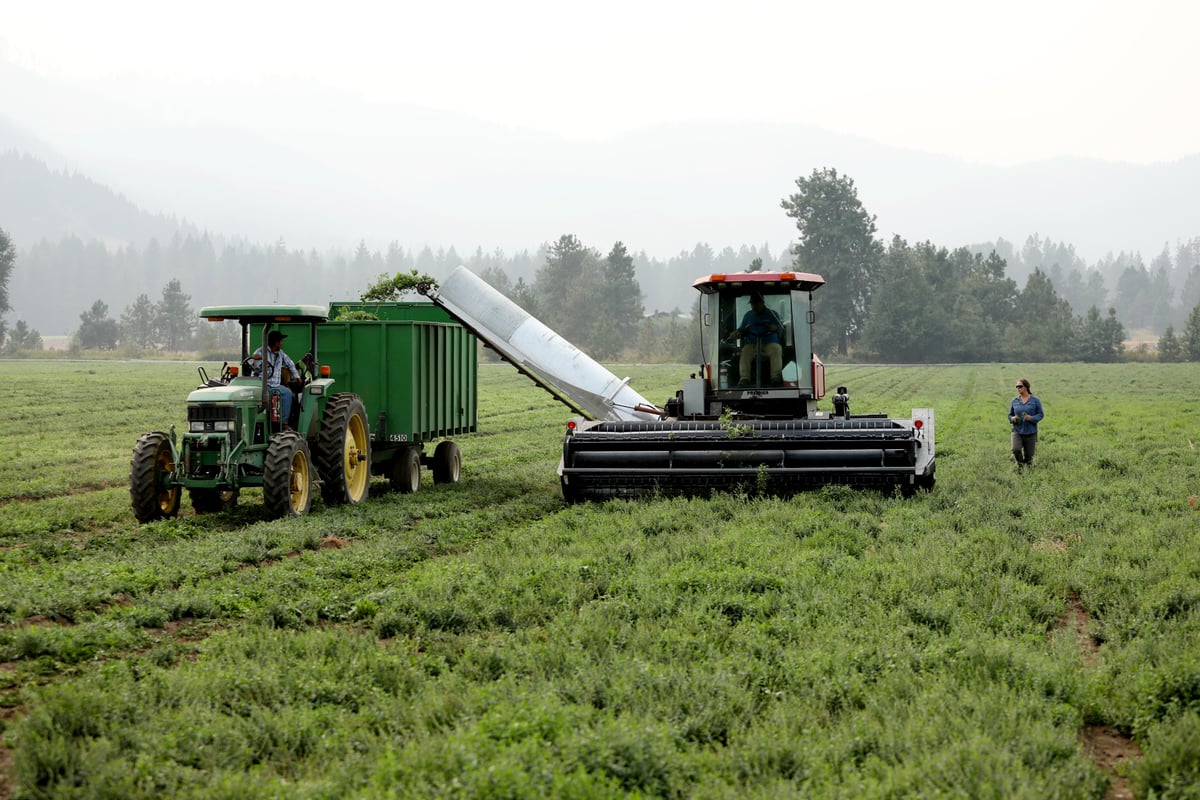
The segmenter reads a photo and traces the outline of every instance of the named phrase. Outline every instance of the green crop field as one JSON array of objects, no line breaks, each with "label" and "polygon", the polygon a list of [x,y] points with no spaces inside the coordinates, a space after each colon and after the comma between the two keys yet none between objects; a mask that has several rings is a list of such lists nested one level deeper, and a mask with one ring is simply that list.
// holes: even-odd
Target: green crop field
[{"label": "green crop field", "polygon": [[[906,416],[917,405],[937,412],[938,485],[912,499],[835,487],[783,499],[737,495],[566,506],[555,473],[567,411],[507,365],[480,368],[480,433],[462,438],[463,482],[401,496],[376,480],[367,503],[269,522],[254,491],[230,514],[195,516],[186,500],[178,519],[138,527],[129,506],[128,459],[139,433],[185,424],[184,399],[197,382],[195,364],[7,361],[0,371],[0,798],[383,798],[390,797],[1007,798],[1200,797],[1200,370],[1189,364],[908,367],[830,366],[829,386],[848,385],[854,411]],[[1017,376],[1028,376],[1046,408],[1035,469],[1019,475],[1011,462],[1005,413]],[[664,401],[693,367],[617,367],[650,400]]]}]

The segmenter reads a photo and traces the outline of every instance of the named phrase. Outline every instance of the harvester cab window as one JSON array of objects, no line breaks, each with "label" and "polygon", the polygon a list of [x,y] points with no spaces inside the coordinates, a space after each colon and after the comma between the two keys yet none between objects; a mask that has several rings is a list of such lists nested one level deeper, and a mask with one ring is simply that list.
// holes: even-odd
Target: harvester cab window
[{"label": "harvester cab window", "polygon": [[782,353],[785,343],[790,347],[791,297],[787,289],[773,293],[739,287],[736,291],[731,289],[702,295],[702,317],[707,328],[716,322],[716,332],[706,332],[705,349],[709,362],[714,365],[714,389],[779,387],[784,385]]}]

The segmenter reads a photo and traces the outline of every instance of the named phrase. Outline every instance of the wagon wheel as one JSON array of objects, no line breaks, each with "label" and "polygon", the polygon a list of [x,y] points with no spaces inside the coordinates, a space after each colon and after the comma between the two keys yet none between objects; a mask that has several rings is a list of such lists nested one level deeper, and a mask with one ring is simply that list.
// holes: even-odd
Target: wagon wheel
[{"label": "wagon wheel", "polygon": [[131,460],[130,485],[131,500],[135,518],[141,523],[177,516],[180,507],[181,491],[179,486],[169,484],[169,480],[175,469],[169,438],[164,432],[150,432],[142,435],[135,446]]},{"label": "wagon wheel", "polygon": [[263,499],[268,512],[273,517],[299,516],[308,512],[311,506],[313,472],[309,448],[306,440],[294,431],[286,431],[275,435],[269,445],[264,466],[263,481]]},{"label": "wagon wheel", "polygon": [[401,493],[415,493],[420,487],[420,473],[421,453],[419,448],[410,446],[398,451],[392,460],[390,482],[392,488]]},{"label": "wagon wheel", "polygon": [[447,440],[439,443],[435,449],[433,456],[432,469],[434,482],[438,484],[459,482],[461,477],[461,452],[456,443]]},{"label": "wagon wheel", "polygon": [[365,406],[357,394],[341,393],[332,396],[326,406],[322,419],[316,454],[317,465],[322,481],[322,495],[325,502],[332,505],[361,503],[367,497],[370,478],[370,445]]}]

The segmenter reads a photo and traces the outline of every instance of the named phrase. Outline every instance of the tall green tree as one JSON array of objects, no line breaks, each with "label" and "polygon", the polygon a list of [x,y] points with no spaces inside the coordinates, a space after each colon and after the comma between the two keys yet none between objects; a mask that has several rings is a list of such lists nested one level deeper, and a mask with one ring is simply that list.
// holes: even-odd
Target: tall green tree
[{"label": "tall green tree", "polygon": [[154,303],[143,292],[133,303],[126,307],[122,314],[120,324],[123,340],[127,343],[142,349],[147,349],[155,347],[157,343],[157,321],[158,313]]},{"label": "tall green tree", "polygon": [[1036,268],[1028,279],[1025,287],[1016,300],[1013,323],[1006,332],[1005,354],[1014,359],[1025,362],[1034,361],[1054,361],[1066,359],[1071,355],[1075,323],[1069,303],[1058,296],[1050,279],[1040,268]]},{"label": "tall green tree", "polygon": [[512,300],[531,315],[535,317],[539,317],[539,312],[537,296],[535,288],[522,277],[518,279],[512,288]]},{"label": "tall green tree", "polygon": [[25,320],[17,320],[4,345],[3,351],[8,354],[15,354],[22,351],[37,351],[43,349],[43,341],[39,332],[35,329],[30,328]]},{"label": "tall green tree", "polygon": [[923,244],[911,247],[897,235],[882,256],[877,272],[877,291],[870,301],[872,305],[861,339],[862,346],[888,362],[919,362],[937,359],[941,356],[940,348],[945,344],[950,322],[946,304],[929,302],[930,297],[936,296],[931,279],[931,258],[937,258],[931,244]]},{"label": "tall green tree", "polygon": [[1182,348],[1184,357],[1190,362],[1200,362],[1200,302],[1191,311],[1185,327],[1182,339]]},{"label": "tall green tree", "polygon": [[156,307],[156,326],[163,348],[168,351],[178,351],[189,345],[196,328],[197,321],[196,314],[190,304],[191,296],[183,292],[179,279],[172,279],[163,287],[162,296]]},{"label": "tall green tree", "polygon": [[80,347],[87,349],[111,349],[115,348],[119,339],[119,324],[108,316],[108,306],[101,300],[97,299],[88,311],[80,314],[81,324],[77,334]]},{"label": "tall green tree", "polygon": [[642,295],[635,273],[634,261],[623,243],[618,241],[603,261],[599,284],[595,289],[594,319],[592,324],[591,347],[590,354],[596,358],[612,358],[620,355],[627,347],[634,346],[638,337],[643,317]]},{"label": "tall green tree", "polygon": [[1186,275],[1180,294],[1180,301],[1185,313],[1189,312],[1193,308],[1200,303],[1200,264],[1196,264],[1190,268]]},{"label": "tall green tree", "polygon": [[4,230],[0,228],[0,317],[11,310],[9,303],[8,283],[15,266],[16,258],[15,246]]},{"label": "tall green tree", "polygon": [[1150,273],[1139,261],[1125,268],[1118,277],[1115,294],[1116,302],[1121,307],[1121,317],[1126,324],[1136,328],[1147,327],[1150,323],[1151,317],[1155,303],[1153,282]]},{"label": "tall green tree", "polygon": [[1007,261],[993,250],[986,259],[979,253],[972,253],[964,247],[956,251],[963,275],[952,300],[953,308],[946,360],[967,361],[994,359],[1004,351],[1004,337],[1014,317],[1019,294],[1015,280],[1005,276]]},{"label": "tall green tree", "polygon": [[1158,342],[1158,360],[1162,362],[1177,362],[1183,360],[1183,353],[1180,339],[1176,336],[1174,326],[1168,325]]},{"label": "tall green tree", "polygon": [[800,236],[793,248],[797,270],[821,274],[828,283],[814,297],[814,305],[823,323],[817,326],[816,347],[833,347],[844,356],[862,332],[866,321],[875,276],[884,249],[876,237],[875,217],[868,214],[859,200],[853,179],[825,167],[795,181],[798,190],[780,203],[788,216],[794,219]]},{"label": "tall green tree", "polygon": [[7,333],[7,325],[3,318],[4,314],[11,310],[9,305],[8,282],[15,265],[15,248],[10,239],[3,229],[0,229],[0,345],[4,344]]},{"label": "tall green tree", "polygon": [[1107,316],[1102,316],[1097,306],[1092,306],[1085,317],[1079,320],[1075,337],[1075,356],[1083,361],[1096,362],[1113,362],[1119,359],[1124,350],[1125,328],[1117,318],[1115,307],[1110,307]]},{"label": "tall green tree", "polygon": [[601,273],[603,269],[599,253],[586,246],[573,235],[564,235],[549,248],[544,265],[537,272],[534,288],[541,321],[565,338],[587,352],[591,342]]}]

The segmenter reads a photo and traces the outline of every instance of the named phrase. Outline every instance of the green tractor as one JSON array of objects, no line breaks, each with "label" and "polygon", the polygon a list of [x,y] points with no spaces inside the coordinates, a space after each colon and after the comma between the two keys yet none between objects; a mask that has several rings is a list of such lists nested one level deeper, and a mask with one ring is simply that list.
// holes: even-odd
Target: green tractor
[{"label": "green tractor", "polygon": [[[179,513],[182,491],[187,490],[196,513],[220,512],[235,506],[242,487],[261,487],[265,507],[273,519],[308,513],[314,490],[319,487],[326,504],[356,504],[366,499],[370,481],[371,443],[366,410],[359,396],[350,392],[335,393],[328,367],[319,367],[318,332],[329,316],[325,307],[315,305],[273,306],[215,306],[202,309],[199,315],[211,321],[236,320],[241,326],[241,365],[224,365],[220,376],[210,378],[202,365],[199,369],[201,385],[187,396],[187,431],[178,439],[173,425],[168,433],[157,431],[141,435],[132,453],[130,491],[135,518],[142,523],[172,517]],[[268,353],[268,335],[283,328],[290,338],[289,350],[306,354],[295,362],[299,375],[281,374],[278,388],[273,388],[269,363],[254,360],[252,347]],[[290,419],[280,415],[282,392],[292,392]]]}]

